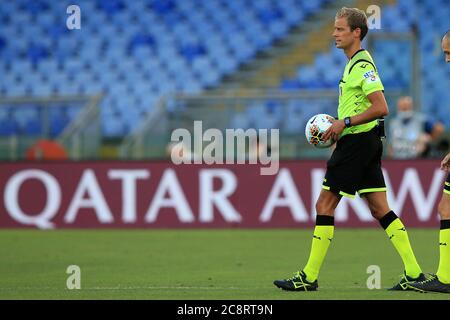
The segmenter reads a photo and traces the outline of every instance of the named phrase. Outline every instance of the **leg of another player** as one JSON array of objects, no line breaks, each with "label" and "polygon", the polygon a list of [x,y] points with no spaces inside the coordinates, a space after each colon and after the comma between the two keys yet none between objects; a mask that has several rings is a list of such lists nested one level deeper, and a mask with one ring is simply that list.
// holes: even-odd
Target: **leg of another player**
[{"label": "leg of another player", "polygon": [[390,239],[403,261],[406,275],[411,278],[417,278],[421,275],[422,271],[416,259],[410,244],[409,238],[405,227],[398,217],[389,207],[387,200],[386,192],[374,192],[365,194],[365,198],[373,217],[377,219],[388,235]]},{"label": "leg of another player", "polygon": [[334,212],[341,198],[342,197],[326,190],[322,190],[316,205],[316,210],[317,214],[316,221],[316,225],[314,230],[312,244],[309,258],[307,263],[303,270],[306,275],[308,281],[312,282],[316,280],[318,277],[319,272],[334,234]]},{"label": "leg of another player", "polygon": [[440,258],[439,263],[438,270],[436,274],[438,277],[440,282],[447,284],[450,284],[450,194],[444,192],[442,197],[438,206],[438,210],[441,219],[440,224],[439,242],[440,254]]}]

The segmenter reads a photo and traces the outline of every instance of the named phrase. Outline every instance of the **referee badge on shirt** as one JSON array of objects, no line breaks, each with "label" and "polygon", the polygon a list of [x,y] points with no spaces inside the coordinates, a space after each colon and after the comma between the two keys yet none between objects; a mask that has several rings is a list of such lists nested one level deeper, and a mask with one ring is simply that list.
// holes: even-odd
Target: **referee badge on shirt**
[{"label": "referee badge on shirt", "polygon": [[373,70],[367,72],[363,75],[366,80],[366,82],[371,83],[378,81],[379,81],[379,79],[375,73],[375,71]]}]

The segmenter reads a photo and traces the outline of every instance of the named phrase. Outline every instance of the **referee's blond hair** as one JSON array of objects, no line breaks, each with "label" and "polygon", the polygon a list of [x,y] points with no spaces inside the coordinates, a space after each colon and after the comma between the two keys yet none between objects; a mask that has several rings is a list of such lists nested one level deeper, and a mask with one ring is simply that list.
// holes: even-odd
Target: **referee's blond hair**
[{"label": "referee's blond hair", "polygon": [[345,17],[346,18],[351,31],[354,31],[356,28],[360,28],[361,32],[360,37],[361,42],[366,35],[368,31],[368,24],[367,17],[364,11],[357,8],[352,8],[342,7],[336,14],[335,19],[341,18]]}]

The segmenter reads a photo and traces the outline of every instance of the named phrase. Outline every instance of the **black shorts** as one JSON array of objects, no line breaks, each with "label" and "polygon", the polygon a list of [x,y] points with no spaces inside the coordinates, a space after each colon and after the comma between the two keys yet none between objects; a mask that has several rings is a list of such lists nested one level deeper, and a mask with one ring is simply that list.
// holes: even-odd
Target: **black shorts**
[{"label": "black shorts", "polygon": [[448,174],[447,178],[444,185],[444,193],[449,194],[450,196],[450,174]]},{"label": "black shorts", "polygon": [[357,191],[360,195],[365,193],[386,191],[386,187],[381,166],[381,159],[383,151],[383,145],[378,133],[378,128],[376,127],[370,131],[356,134],[348,134],[338,140],[336,147],[331,157],[327,163],[327,170],[322,188],[328,190],[338,195],[345,196],[353,198]]}]

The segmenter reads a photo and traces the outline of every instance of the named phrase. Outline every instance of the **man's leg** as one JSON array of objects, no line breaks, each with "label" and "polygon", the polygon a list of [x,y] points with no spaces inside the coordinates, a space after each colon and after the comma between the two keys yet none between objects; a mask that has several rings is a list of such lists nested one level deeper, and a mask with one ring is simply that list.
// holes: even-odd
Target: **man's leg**
[{"label": "man's leg", "polygon": [[316,226],[314,230],[312,244],[309,259],[303,271],[297,273],[291,278],[283,280],[275,280],[274,284],[278,287],[284,290],[295,291],[313,291],[318,289],[317,279],[320,268],[323,262],[334,233],[334,211],[339,202],[342,197],[323,189],[316,204],[317,217],[316,218]]},{"label": "man's leg", "polygon": [[[440,201],[438,208],[439,213],[441,218],[440,225],[439,241],[440,255],[440,259],[437,273],[436,274],[441,282],[446,284],[450,284],[450,192],[446,193],[444,188],[444,193]],[[447,188],[450,190],[450,184]]]},{"label": "man's leg", "polygon": [[440,223],[439,244],[440,257],[438,269],[436,275],[433,275],[428,279],[424,281],[410,283],[409,286],[414,289],[421,292],[431,292],[450,293],[450,180],[450,174],[444,188],[444,193],[439,204],[438,209],[441,219]]},{"label": "man's leg", "polygon": [[389,238],[399,254],[404,264],[406,276],[410,279],[417,279],[422,276],[423,276],[422,271],[416,259],[410,244],[409,238],[405,227],[401,221],[394,212],[390,209],[387,201],[386,192],[374,192],[370,193],[364,194],[372,214],[377,219],[378,219],[381,225],[385,230],[389,237]]},{"label": "man's leg", "polygon": [[317,214],[316,219],[316,225],[314,230],[310,255],[307,263],[303,270],[306,275],[308,281],[315,281],[318,277],[319,272],[334,234],[334,212],[341,198],[341,197],[330,191],[326,190],[322,190],[316,205],[316,210]]}]

